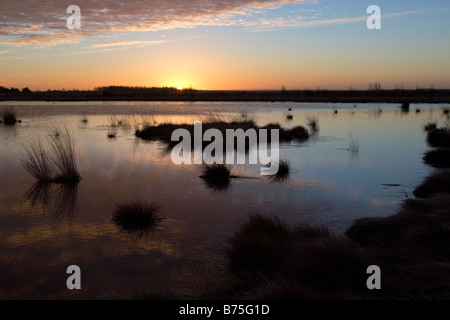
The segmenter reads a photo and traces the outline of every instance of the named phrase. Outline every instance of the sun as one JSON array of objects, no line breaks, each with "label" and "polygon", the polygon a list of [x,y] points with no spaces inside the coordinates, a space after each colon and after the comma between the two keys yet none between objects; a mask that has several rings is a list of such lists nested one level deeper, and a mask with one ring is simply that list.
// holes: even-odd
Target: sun
[{"label": "sun", "polygon": [[183,90],[183,88],[181,87],[177,87],[177,90]]}]

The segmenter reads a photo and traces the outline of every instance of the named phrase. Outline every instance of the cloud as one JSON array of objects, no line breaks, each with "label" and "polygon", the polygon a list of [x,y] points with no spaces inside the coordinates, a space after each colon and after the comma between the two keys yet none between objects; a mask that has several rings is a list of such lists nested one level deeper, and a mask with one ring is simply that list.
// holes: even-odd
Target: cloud
[{"label": "cloud", "polygon": [[[281,17],[273,19],[259,19],[258,24],[259,28],[251,30],[254,31],[265,31],[268,29],[274,29],[284,27],[311,27],[331,25],[346,24],[352,23],[363,22],[367,21],[368,16],[351,17],[348,17],[332,19],[323,19],[319,18],[311,19],[307,19],[304,17],[299,16],[288,18]],[[387,14],[383,15],[383,19],[420,14],[425,12],[425,10],[420,10],[418,11],[410,11],[394,13]],[[246,27],[252,27],[257,26],[252,22],[248,22]]]},{"label": "cloud", "polygon": [[[316,3],[317,0],[183,0],[136,0],[132,1],[108,0],[77,0],[76,4],[81,8],[81,30],[68,30],[66,23],[71,14],[65,13],[68,5],[56,0],[24,0],[22,1],[8,1],[1,4],[0,25],[0,44],[14,46],[32,45],[37,46],[51,46],[60,44],[77,43],[91,37],[109,37],[128,32],[173,30],[181,28],[186,29],[204,26],[239,26],[254,31],[293,26],[315,26],[358,22],[367,19],[368,16],[330,19],[324,19],[314,10],[302,10],[301,5],[307,3]],[[154,42],[113,42],[96,44],[91,48],[100,48],[157,44]],[[288,4],[300,6],[290,13],[284,12],[280,8]],[[394,14],[386,14],[382,17],[396,16],[410,14],[410,12]]]},{"label": "cloud", "polygon": [[81,10],[81,30],[68,30],[66,23],[71,14],[66,13],[67,5],[56,0],[24,0],[22,1],[8,1],[1,5],[2,11],[0,17],[0,36],[8,38],[0,43],[19,46],[24,45],[53,45],[63,43],[77,43],[85,37],[96,36],[110,36],[118,32],[129,31],[152,31],[169,30],[177,28],[192,28],[197,26],[228,25],[240,25],[239,17],[258,14],[262,11],[273,10],[287,4],[294,4],[308,2],[315,2],[315,0],[195,0],[188,1],[180,0],[144,0],[124,1],[108,0],[104,1],[96,0],[76,0],[77,4]]},{"label": "cloud", "polygon": [[6,50],[2,51],[0,51],[0,55],[9,53],[12,51]]},{"label": "cloud", "polygon": [[153,45],[160,44],[165,42],[167,41],[160,40],[158,41],[121,41],[102,43],[94,44],[88,47],[91,48],[99,48],[118,47],[127,47],[134,46]]}]

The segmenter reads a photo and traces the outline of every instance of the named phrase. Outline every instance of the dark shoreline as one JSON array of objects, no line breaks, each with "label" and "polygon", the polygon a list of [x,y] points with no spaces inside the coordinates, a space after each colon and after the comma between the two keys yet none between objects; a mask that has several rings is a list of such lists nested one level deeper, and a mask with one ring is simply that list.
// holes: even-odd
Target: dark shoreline
[{"label": "dark shoreline", "polygon": [[450,89],[427,89],[405,90],[372,90],[368,91],[348,90],[310,90],[236,91],[215,91],[188,89],[178,90],[174,88],[148,88],[106,87],[94,90],[48,91],[25,92],[21,91],[0,92],[0,101],[127,101],[207,101],[212,102],[216,101],[243,102],[294,102],[347,103],[431,103],[436,104],[441,103],[445,104],[450,103]]}]

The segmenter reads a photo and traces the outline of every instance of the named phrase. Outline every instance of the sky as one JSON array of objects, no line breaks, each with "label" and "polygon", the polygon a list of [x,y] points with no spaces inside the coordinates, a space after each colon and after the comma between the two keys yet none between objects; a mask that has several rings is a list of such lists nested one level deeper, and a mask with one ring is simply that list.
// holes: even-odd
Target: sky
[{"label": "sky", "polygon": [[[52,0],[0,1],[0,86],[22,88],[27,87],[33,90],[78,89],[82,90],[111,85],[191,88],[209,90],[277,90],[283,87],[288,90],[307,89],[367,89],[370,83],[380,82],[383,88],[450,88],[450,2],[446,0],[369,0],[211,0],[132,0],[124,1],[72,0],[68,2]],[[369,29],[366,22],[373,14],[366,11],[371,4],[380,7],[381,29]],[[69,29],[67,23],[74,12],[66,13],[70,4],[80,7],[80,29]]]}]

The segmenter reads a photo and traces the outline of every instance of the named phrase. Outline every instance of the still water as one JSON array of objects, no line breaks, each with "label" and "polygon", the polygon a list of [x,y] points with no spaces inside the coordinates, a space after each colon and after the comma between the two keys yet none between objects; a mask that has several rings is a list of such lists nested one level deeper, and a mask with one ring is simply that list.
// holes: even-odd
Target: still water
[{"label": "still water", "polygon": [[[446,105],[412,105],[409,113],[402,112],[396,104],[335,104],[235,102],[194,103],[188,102],[3,102],[1,106],[13,106],[21,123],[13,127],[0,125],[0,299],[53,299],[126,297],[150,290],[191,290],[199,280],[220,265],[227,237],[252,213],[275,215],[289,224],[308,223],[325,225],[337,232],[343,232],[356,218],[392,215],[404,199],[413,197],[412,190],[433,170],[422,162],[423,153],[427,150],[423,125],[431,120],[442,124],[447,120],[442,110]],[[164,144],[139,140],[134,135],[133,124],[149,118],[158,122],[193,122],[209,115],[238,115],[243,112],[256,116],[258,124],[278,123],[283,127],[306,126],[307,116],[317,117],[320,130],[304,143],[281,144],[280,156],[290,161],[292,172],[288,181],[275,183],[260,175],[254,166],[234,166],[233,173],[247,178],[233,179],[230,188],[221,192],[210,189],[199,177],[202,167],[198,165],[174,165]],[[47,190],[33,190],[35,181],[21,165],[24,145],[37,137],[45,138],[51,128],[61,128],[65,126],[72,130],[76,143],[79,169],[82,179],[76,188],[52,186]],[[153,232],[140,236],[125,232],[112,222],[112,216],[118,204],[137,200],[157,201],[161,206],[161,213],[165,218]],[[66,286],[66,268],[72,264],[80,266],[82,274],[82,289],[70,291]],[[108,139],[112,115],[125,120],[130,125],[117,128],[115,139]],[[351,134],[359,140],[359,152],[348,152]],[[294,115],[292,120],[287,120],[287,113]]]}]

